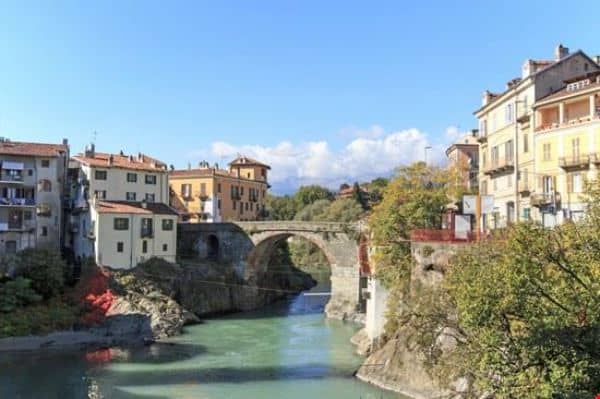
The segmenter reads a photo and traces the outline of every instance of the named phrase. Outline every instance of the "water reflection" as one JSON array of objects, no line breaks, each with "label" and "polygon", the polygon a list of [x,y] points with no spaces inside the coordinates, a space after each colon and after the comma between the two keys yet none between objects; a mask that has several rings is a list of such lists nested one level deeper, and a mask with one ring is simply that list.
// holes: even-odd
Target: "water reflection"
[{"label": "water reflection", "polygon": [[[352,377],[361,360],[354,352],[349,340],[356,330],[355,326],[325,319],[322,312],[328,296],[297,296],[259,311],[210,320],[200,325],[187,328],[184,335],[151,346],[125,350],[114,348],[75,354],[55,353],[20,355],[0,354],[0,398],[7,398],[181,398],[227,398],[236,399],[281,398],[326,398],[330,399],[363,398],[384,399],[401,397],[359,382]],[[328,291],[328,286],[317,286],[314,291]]]}]

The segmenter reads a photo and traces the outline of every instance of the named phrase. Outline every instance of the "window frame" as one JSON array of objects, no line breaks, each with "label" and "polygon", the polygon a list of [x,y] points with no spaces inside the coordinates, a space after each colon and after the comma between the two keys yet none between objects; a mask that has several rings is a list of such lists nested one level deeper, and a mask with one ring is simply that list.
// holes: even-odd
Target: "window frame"
[{"label": "window frame", "polygon": [[174,229],[174,223],[173,219],[168,218],[164,218],[161,223],[162,227],[162,231],[173,231]]},{"label": "window frame", "polygon": [[[127,172],[126,179],[127,182],[130,183],[137,183],[137,178],[138,174],[134,172]],[[132,177],[134,178],[131,178]]]},{"label": "window frame", "polygon": [[[129,218],[121,217],[114,217],[113,220],[113,230],[118,231],[128,231],[129,229]],[[120,223],[124,223],[123,225],[119,225]]]},{"label": "window frame", "polygon": [[155,174],[145,174],[145,184],[156,185],[157,183],[157,175]]},{"label": "window frame", "polygon": [[[95,169],[94,172],[94,180],[106,181],[108,176],[108,174],[106,170],[101,170]],[[103,176],[105,177],[98,177],[100,176],[104,175]]]}]

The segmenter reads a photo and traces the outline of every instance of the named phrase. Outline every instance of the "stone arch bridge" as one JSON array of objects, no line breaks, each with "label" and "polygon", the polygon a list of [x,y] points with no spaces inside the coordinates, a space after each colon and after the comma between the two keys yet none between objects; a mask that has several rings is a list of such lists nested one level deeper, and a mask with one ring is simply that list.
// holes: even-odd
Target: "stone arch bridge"
[{"label": "stone arch bridge", "polygon": [[365,271],[366,247],[362,225],[330,222],[278,221],[259,222],[209,223],[179,223],[178,228],[178,255],[182,258],[192,258],[209,259],[233,265],[238,275],[250,283],[261,285],[261,275],[265,271],[270,256],[280,242],[292,236],[301,237],[317,245],[323,252],[327,258],[331,268],[331,297],[326,309],[328,317],[343,319],[353,317],[361,310],[360,289],[365,280],[360,280]]}]

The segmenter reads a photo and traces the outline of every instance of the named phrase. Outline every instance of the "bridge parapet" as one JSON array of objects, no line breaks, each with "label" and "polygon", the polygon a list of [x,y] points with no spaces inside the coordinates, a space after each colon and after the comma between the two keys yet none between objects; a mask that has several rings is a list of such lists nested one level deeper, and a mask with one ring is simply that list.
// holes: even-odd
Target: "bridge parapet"
[{"label": "bridge parapet", "polygon": [[296,221],[259,221],[255,222],[232,222],[246,232],[259,231],[303,231],[316,233],[317,232],[332,232],[341,233],[356,229],[357,225],[352,223],[328,222]]}]

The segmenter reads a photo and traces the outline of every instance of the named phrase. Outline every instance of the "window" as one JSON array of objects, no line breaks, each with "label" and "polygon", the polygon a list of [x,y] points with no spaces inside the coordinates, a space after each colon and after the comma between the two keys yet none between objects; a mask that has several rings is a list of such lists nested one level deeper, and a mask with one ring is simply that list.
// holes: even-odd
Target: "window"
[{"label": "window", "polygon": [[491,162],[493,167],[497,166],[498,164],[499,153],[498,146],[495,146],[491,148]]},{"label": "window", "polygon": [[201,183],[200,186],[200,195],[204,196],[205,194],[206,196],[206,183]]},{"label": "window", "polygon": [[543,193],[545,194],[549,194],[553,193],[554,189],[553,188],[553,177],[551,176],[543,176],[542,182],[543,184]]},{"label": "window", "polygon": [[248,211],[249,209],[249,204],[247,201],[245,204],[245,210]]},{"label": "window", "polygon": [[508,125],[509,124],[513,122],[513,104],[507,104],[505,110],[505,121]]},{"label": "window", "polygon": [[95,170],[94,175],[95,180],[107,180],[107,171],[99,170]]},{"label": "window", "polygon": [[162,230],[165,231],[172,231],[173,229],[174,224],[172,219],[163,219],[162,222]]},{"label": "window", "polygon": [[240,195],[243,196],[244,194],[244,188],[245,187],[241,186],[240,191]]},{"label": "window", "polygon": [[40,179],[40,187],[41,191],[47,192],[51,192],[52,190],[52,186],[51,181],[46,179],[42,179],[41,181]]},{"label": "window", "polygon": [[512,187],[513,180],[513,176],[511,175],[507,175],[507,186],[508,188]]},{"label": "window", "polygon": [[116,217],[114,219],[114,230],[128,230],[129,228],[129,220],[128,218]]},{"label": "window", "polygon": [[247,174],[247,178],[250,179],[251,177],[251,175],[249,171]]},{"label": "window", "polygon": [[126,178],[127,182],[133,183],[137,182],[137,175],[136,173],[128,172]]},{"label": "window", "polygon": [[32,176],[33,174],[33,170],[32,169],[28,169],[28,176]]},{"label": "window", "polygon": [[146,240],[145,239],[142,243],[142,253],[147,253],[148,249],[148,245]]},{"label": "window", "polygon": [[528,134],[524,134],[523,137],[523,151],[524,153],[528,153],[529,149],[529,145]]},{"label": "window", "polygon": [[525,95],[522,101],[523,107],[523,112],[521,113],[526,114],[528,111],[528,97],[526,96]]},{"label": "window", "polygon": [[44,227],[41,227],[41,236],[45,236],[44,237],[48,235],[48,228],[46,226],[42,226]]},{"label": "window", "polygon": [[547,143],[543,144],[543,161],[549,161],[552,159],[551,156],[551,145],[550,143]]},{"label": "window", "polygon": [[156,185],[157,178],[156,175],[145,175],[145,183],[148,184]]},{"label": "window", "polygon": [[233,210],[236,210],[236,203],[234,200],[232,203]]},{"label": "window", "polygon": [[181,196],[184,198],[191,198],[192,194],[192,188],[191,184],[181,184]]},{"label": "window", "polygon": [[218,199],[217,204],[218,204],[218,208],[220,211],[221,207],[221,199]]},{"label": "window", "polygon": [[117,252],[122,253],[124,249],[124,246],[123,242],[117,242]]},{"label": "window", "polygon": [[567,179],[567,183],[568,187],[567,191],[571,193],[581,193],[583,190],[583,181],[582,174],[578,172],[569,175]]},{"label": "window", "polygon": [[146,193],[145,198],[146,202],[152,203],[155,202],[155,194],[153,193]]},{"label": "window", "polygon": [[136,201],[136,192],[127,192],[126,195],[126,200],[129,201]]},{"label": "window", "polygon": [[578,138],[576,138],[571,140],[572,148],[572,153],[573,159],[579,159],[580,153],[580,139]]},{"label": "window", "polygon": [[44,160],[41,160],[41,167],[44,168],[48,168],[50,165],[50,161],[46,159],[42,159]]},{"label": "window", "polygon": [[244,212],[243,202],[240,202],[240,207],[239,205],[240,210],[240,214],[243,214]]},{"label": "window", "polygon": [[162,246],[163,252],[167,252],[168,250],[168,246],[167,244],[163,244]]},{"label": "window", "polygon": [[479,125],[479,136],[481,137],[485,137],[487,134],[487,121],[485,120],[480,120]]},{"label": "window", "polygon": [[481,194],[483,195],[487,195],[487,181],[483,181],[482,183],[481,181]]},{"label": "window", "polygon": [[498,189],[498,179],[493,179],[493,187],[494,191],[497,191]]},{"label": "window", "polygon": [[530,218],[530,208],[524,208],[523,211],[523,219],[525,220],[529,220]]},{"label": "window", "polygon": [[32,220],[32,212],[30,211],[24,211],[23,214],[23,220]]},{"label": "window", "polygon": [[221,183],[218,183],[217,186],[217,192],[220,193],[221,193]]},{"label": "window", "polygon": [[141,222],[141,237],[144,238],[149,238],[153,236],[153,222],[151,218],[143,218]]},{"label": "window", "polygon": [[263,168],[261,170],[261,176],[264,178],[266,178],[266,170],[267,169]]},{"label": "window", "polygon": [[94,193],[95,198],[100,199],[106,199],[106,190],[95,190]]},{"label": "window", "polygon": [[510,140],[505,143],[505,159],[507,163],[508,163],[512,162],[514,153],[514,145],[513,140]]}]

